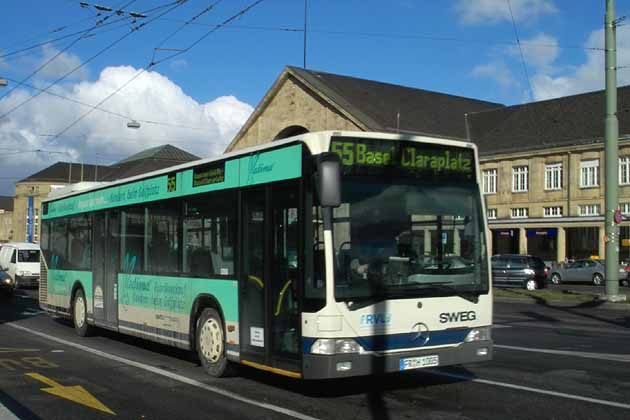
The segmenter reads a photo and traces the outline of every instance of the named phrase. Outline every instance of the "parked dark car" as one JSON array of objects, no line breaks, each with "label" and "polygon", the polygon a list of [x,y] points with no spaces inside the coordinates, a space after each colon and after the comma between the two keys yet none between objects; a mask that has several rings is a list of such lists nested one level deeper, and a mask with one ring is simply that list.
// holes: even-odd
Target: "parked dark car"
[{"label": "parked dark car", "polygon": [[496,255],[491,258],[492,266],[493,284],[498,285],[510,285],[522,287],[528,290],[534,290],[546,287],[546,266],[544,262],[541,258],[529,255],[505,254],[501,255]]},{"label": "parked dark car", "polygon": [[15,289],[15,283],[8,274],[8,273],[4,271],[0,271],[0,294],[12,295]]},{"label": "parked dark car", "polygon": [[[572,262],[561,267],[557,267],[552,270],[550,274],[551,283],[558,284],[562,282],[573,282],[590,283],[597,286],[605,284],[605,260],[584,259]],[[620,285],[628,285],[628,273],[626,264],[619,264],[619,279]]]}]

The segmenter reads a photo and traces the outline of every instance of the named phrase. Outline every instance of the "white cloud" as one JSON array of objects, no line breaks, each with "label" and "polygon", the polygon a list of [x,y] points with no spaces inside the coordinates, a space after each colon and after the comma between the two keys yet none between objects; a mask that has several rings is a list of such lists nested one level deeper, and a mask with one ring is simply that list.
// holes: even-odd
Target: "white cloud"
[{"label": "white cloud", "polygon": [[[549,69],[536,74],[531,78],[536,101],[596,90],[604,89],[605,71],[604,66],[605,56],[602,50],[587,50],[585,62],[564,72],[557,69]],[[618,67],[630,66],[630,26],[619,26],[617,32],[617,63]],[[584,47],[590,48],[604,48],[604,29],[592,31]],[[618,84],[623,85],[630,84],[630,72],[626,69],[620,69],[617,74]]]},{"label": "white cloud", "polygon": [[[48,44],[47,44],[42,47],[42,58],[35,66],[36,69],[54,57],[55,57],[51,62],[45,65],[38,73],[40,77],[58,78],[73,70],[82,63],[81,59],[75,54],[65,52],[61,53],[59,50]],[[68,76],[66,80],[85,80],[88,76],[88,72],[86,67],[81,67],[70,75]]]},{"label": "white cloud", "polygon": [[[208,103],[199,103],[183,92],[181,88],[164,76],[156,72],[146,72],[101,106],[106,109],[129,116],[134,119],[169,123],[190,128],[142,123],[140,130],[133,130],[126,127],[127,120],[95,110],[65,134],[52,143],[44,134],[54,134],[59,132],[90,108],[44,94],[3,119],[0,123],[0,171],[5,179],[13,174],[17,177],[27,176],[59,160],[92,163],[108,164],[147,148],[168,143],[202,157],[207,157],[220,154],[253,110],[251,106],[231,96],[220,97]],[[131,67],[108,67],[102,71],[98,80],[53,87],[56,93],[85,103],[96,104],[135,75],[137,70]],[[0,101],[0,115],[29,96],[24,90],[19,89]],[[32,150],[36,149],[53,150],[64,154],[31,153],[6,155],[7,150]],[[0,187],[0,194],[11,194],[10,183],[5,181]]]},{"label": "white cloud", "polygon": [[[462,22],[468,24],[475,24],[494,23],[505,20],[509,21],[511,20],[509,8],[506,0],[459,0],[455,6],[455,10]],[[518,22],[536,18],[543,15],[554,13],[558,10],[552,0],[511,0],[511,6],[514,19]]]},{"label": "white cloud", "polygon": [[518,86],[518,82],[514,78],[505,62],[501,61],[493,61],[493,62],[475,66],[471,72],[473,76],[489,78],[495,81],[502,89],[507,90]]}]

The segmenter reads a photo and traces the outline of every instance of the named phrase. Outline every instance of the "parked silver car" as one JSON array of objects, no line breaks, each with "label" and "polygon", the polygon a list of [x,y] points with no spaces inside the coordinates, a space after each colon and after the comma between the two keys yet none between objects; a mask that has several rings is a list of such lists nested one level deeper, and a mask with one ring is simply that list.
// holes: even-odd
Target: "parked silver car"
[{"label": "parked silver car", "polygon": [[[591,283],[595,285],[603,285],[605,280],[605,266],[603,260],[596,260],[586,259],[584,260],[578,260],[560,267],[552,268],[550,275],[550,279],[553,284],[559,284],[562,282],[576,282]],[[621,264],[619,270],[619,276],[620,284],[624,285],[628,285],[628,273],[625,264]]]}]

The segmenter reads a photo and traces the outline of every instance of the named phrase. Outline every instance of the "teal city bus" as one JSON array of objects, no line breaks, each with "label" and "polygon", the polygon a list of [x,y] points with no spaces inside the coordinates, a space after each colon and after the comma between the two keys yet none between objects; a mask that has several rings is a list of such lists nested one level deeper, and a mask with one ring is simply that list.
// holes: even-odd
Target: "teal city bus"
[{"label": "teal city bus", "polygon": [[238,363],[295,378],[312,379],[336,378],[491,360],[492,301],[484,206],[480,189],[477,151],[474,144],[452,140],[397,134],[331,131],[305,134],[260,146],[112,182],[71,186],[53,193],[42,206],[40,305],[47,312],[71,318],[80,337],[99,327],[194,351],[208,374],[224,377]]}]

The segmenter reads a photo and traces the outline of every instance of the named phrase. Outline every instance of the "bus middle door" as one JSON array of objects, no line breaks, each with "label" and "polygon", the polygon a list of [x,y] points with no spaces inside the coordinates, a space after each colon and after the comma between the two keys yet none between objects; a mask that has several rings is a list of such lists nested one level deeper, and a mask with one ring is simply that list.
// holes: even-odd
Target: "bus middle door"
[{"label": "bus middle door", "polygon": [[119,265],[119,237],[120,221],[119,212],[114,211],[94,213],[93,234],[93,296],[94,318],[97,325],[112,329],[118,329],[118,320],[117,277]]}]

